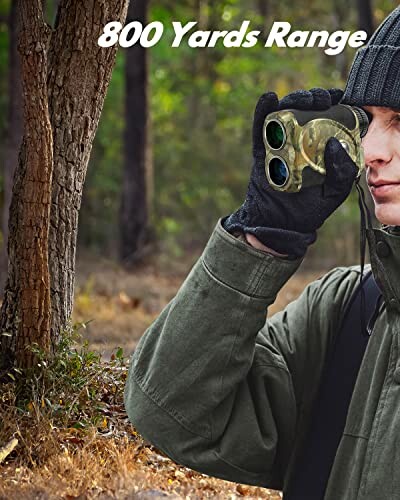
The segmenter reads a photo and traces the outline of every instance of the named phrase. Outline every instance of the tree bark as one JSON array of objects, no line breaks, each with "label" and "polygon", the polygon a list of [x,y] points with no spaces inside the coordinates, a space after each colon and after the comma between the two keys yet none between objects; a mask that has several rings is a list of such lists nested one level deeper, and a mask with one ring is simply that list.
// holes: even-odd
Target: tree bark
[{"label": "tree bark", "polygon": [[15,176],[10,212],[9,259],[12,264],[9,268],[9,279],[6,287],[4,305],[12,301],[14,307],[13,316],[9,316],[10,310],[4,309],[4,317],[7,326],[0,330],[10,333],[7,327],[13,322],[13,337],[3,337],[11,342],[17,365],[31,368],[35,362],[36,357],[27,347],[35,342],[42,350],[48,350],[50,342],[50,281],[48,263],[48,243],[52,166],[52,142],[46,83],[47,75],[47,46],[50,33],[43,19],[42,4],[40,0],[20,0],[17,4],[20,30],[19,41],[19,50],[21,58],[21,73],[23,92],[24,135]]},{"label": "tree bark", "polygon": [[[149,202],[151,178],[151,170],[149,154],[148,133],[148,50],[137,44],[126,51],[125,70],[125,121],[124,144],[124,163],[123,180],[120,213],[120,260],[126,265],[131,265],[139,259],[146,244],[148,235]],[[148,0],[136,0],[131,2],[128,11],[128,22],[137,20],[146,26],[148,15]]]},{"label": "tree bark", "polygon": [[7,250],[8,232],[9,210],[11,201],[13,176],[18,160],[18,153],[22,137],[22,96],[20,70],[20,62],[17,48],[18,40],[18,19],[16,2],[12,2],[8,22],[9,43],[8,86],[8,106],[5,142],[3,178],[4,180],[4,201],[2,215],[2,227],[3,243],[0,255],[0,295],[4,288],[7,275],[7,268],[8,254]]},{"label": "tree bark", "polygon": [[49,76],[48,81],[50,114],[53,131],[54,153],[54,174],[52,196],[50,240],[50,264],[52,309],[52,339],[54,347],[58,339],[61,331],[68,327],[72,311],[75,277],[75,260],[79,210],[81,205],[82,191],[91,150],[114,65],[118,45],[106,49],[99,47],[97,41],[107,23],[113,21],[125,22],[129,0],[88,0],[84,2],[77,0],[61,0],[57,17],[57,22],[50,46],[49,55]]},{"label": "tree bark", "polygon": [[[61,0],[54,29],[49,42],[47,69],[47,86],[45,79],[41,84],[46,92],[50,119],[53,150],[53,176],[52,180],[48,255],[49,259],[51,304],[52,305],[50,347],[54,350],[62,331],[69,328],[73,302],[75,275],[75,258],[79,211],[88,161],[114,64],[118,44],[106,49],[99,47],[97,41],[107,23],[111,21],[125,22],[128,0],[86,0]],[[20,254],[23,250],[14,243],[15,233],[9,235],[15,250],[10,256],[9,273],[0,321],[0,332],[8,332],[12,337],[3,337],[2,345],[3,363],[11,364],[18,330],[18,318],[21,314],[20,305],[16,299],[20,293],[19,270],[21,266]],[[14,202],[10,215],[10,223],[15,229],[19,224],[18,216],[21,210],[18,206],[21,191],[25,182],[23,178],[14,188],[13,198]],[[28,157],[24,146],[21,151],[21,169],[26,167]],[[44,123],[41,119],[37,129],[38,136],[43,134]],[[43,322],[43,315],[39,314],[38,323]],[[21,0],[23,5],[28,4],[28,0]],[[26,270],[28,277],[32,270]],[[31,36],[29,30],[25,36]],[[31,209],[28,214],[33,216]]]}]

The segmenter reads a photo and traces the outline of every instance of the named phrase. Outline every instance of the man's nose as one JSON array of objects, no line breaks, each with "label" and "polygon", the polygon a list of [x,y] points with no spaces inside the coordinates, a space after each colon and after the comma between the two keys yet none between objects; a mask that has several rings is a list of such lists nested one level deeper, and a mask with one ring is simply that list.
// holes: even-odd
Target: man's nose
[{"label": "man's nose", "polygon": [[365,164],[372,167],[382,166],[386,164],[390,161],[391,157],[387,134],[376,126],[372,122],[365,137],[362,140],[362,144],[364,152]]}]

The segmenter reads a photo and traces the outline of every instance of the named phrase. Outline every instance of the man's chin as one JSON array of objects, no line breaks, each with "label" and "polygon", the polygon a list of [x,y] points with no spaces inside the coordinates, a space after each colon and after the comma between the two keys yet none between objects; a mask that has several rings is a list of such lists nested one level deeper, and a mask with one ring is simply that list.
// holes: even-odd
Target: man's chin
[{"label": "man's chin", "polygon": [[385,225],[396,226],[400,226],[400,202],[396,203],[375,204],[375,215],[381,224]]}]

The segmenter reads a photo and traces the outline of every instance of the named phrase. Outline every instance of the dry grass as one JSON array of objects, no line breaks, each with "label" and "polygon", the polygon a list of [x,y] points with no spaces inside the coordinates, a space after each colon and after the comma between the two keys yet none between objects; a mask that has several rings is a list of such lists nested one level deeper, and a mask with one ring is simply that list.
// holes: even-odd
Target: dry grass
[{"label": "dry grass", "polygon": [[119,441],[85,436],[84,445],[71,452],[67,448],[42,465],[33,469],[24,466],[7,468],[1,472],[0,497],[9,499],[36,498],[56,499],[61,498],[71,499],[78,498],[107,498],[130,499],[139,493],[150,491],[168,494],[177,498],[238,498],[242,497],[275,500],[280,499],[280,495],[262,488],[240,485],[199,474],[189,469],[177,465],[144,444],[140,438],[133,442],[126,439]]},{"label": "dry grass", "polygon": [[[247,486],[208,477],[174,463],[137,435],[127,418],[123,405],[122,394],[128,361],[121,352],[115,357],[115,347],[122,346],[126,354],[131,352],[145,329],[155,318],[163,307],[175,294],[192,263],[189,259],[180,266],[162,273],[154,263],[129,273],[108,262],[80,262],[74,321],[95,320],[87,326],[84,336],[89,342],[83,350],[70,347],[62,354],[64,361],[68,358],[65,374],[61,375],[60,368],[49,367],[47,376],[51,382],[39,378],[16,402],[16,387],[14,383],[3,384],[0,411],[0,446],[15,436],[20,443],[0,467],[0,499],[107,499],[160,498],[165,495],[175,498],[201,499],[206,498],[234,499],[243,497],[278,500],[281,494],[266,489]],[[283,289],[270,313],[279,309],[298,295],[307,283],[322,273],[295,275]],[[102,360],[93,355],[92,350],[98,350],[104,353]]]}]

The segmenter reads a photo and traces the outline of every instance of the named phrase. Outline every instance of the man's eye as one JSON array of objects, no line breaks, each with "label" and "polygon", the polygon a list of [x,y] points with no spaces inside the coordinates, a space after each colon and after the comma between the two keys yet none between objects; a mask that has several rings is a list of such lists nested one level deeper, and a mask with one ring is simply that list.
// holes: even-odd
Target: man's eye
[{"label": "man's eye", "polygon": [[399,127],[400,125],[400,113],[394,115],[390,118],[389,125],[393,125],[397,127]]}]

